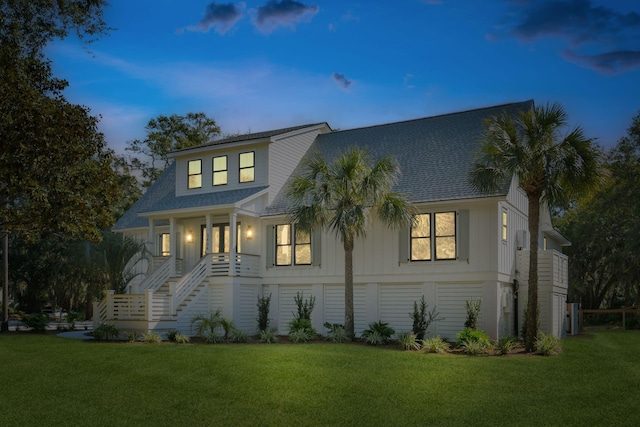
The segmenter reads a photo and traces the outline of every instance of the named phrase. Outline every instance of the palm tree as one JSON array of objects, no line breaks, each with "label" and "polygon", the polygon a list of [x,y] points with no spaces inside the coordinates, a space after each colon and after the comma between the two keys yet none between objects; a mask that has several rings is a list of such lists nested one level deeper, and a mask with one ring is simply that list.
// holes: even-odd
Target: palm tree
[{"label": "palm tree", "polygon": [[401,195],[391,191],[399,176],[399,166],[395,159],[388,157],[382,158],[373,163],[368,151],[353,147],[340,154],[332,163],[327,163],[320,153],[316,152],[303,160],[303,172],[293,180],[288,189],[288,195],[291,205],[289,212],[289,219],[303,230],[310,232],[313,229],[327,227],[339,236],[343,244],[345,256],[345,331],[351,340],[354,336],[353,275],[353,251],[356,237],[364,237],[374,215],[387,226],[393,228],[411,224],[413,220],[413,208]]},{"label": "palm tree", "polygon": [[534,107],[527,111],[520,111],[516,118],[507,113],[488,119],[485,136],[481,141],[470,174],[470,185],[482,192],[492,192],[502,187],[515,176],[528,201],[528,226],[530,237],[530,250],[527,309],[525,323],[525,347],[527,351],[533,351],[537,335],[538,315],[538,254],[540,205],[557,206],[580,194],[594,189],[602,180],[601,153],[584,134],[580,127],[576,127],[569,133],[562,135],[560,130],[567,125],[568,115],[558,103],[550,105]]}]

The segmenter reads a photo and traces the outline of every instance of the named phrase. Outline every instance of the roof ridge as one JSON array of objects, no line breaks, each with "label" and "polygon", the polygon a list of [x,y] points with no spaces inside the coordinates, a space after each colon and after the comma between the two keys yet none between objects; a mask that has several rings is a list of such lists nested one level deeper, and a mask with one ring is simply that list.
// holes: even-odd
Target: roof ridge
[{"label": "roof ridge", "polygon": [[475,108],[454,112],[438,114],[433,116],[428,116],[385,123],[364,126],[348,129],[334,131],[334,133],[339,132],[346,132],[374,128],[391,125],[402,124],[424,120],[439,118],[461,114],[463,114],[498,108],[505,108],[521,104],[534,103],[533,98],[525,101],[505,103],[492,106]]}]

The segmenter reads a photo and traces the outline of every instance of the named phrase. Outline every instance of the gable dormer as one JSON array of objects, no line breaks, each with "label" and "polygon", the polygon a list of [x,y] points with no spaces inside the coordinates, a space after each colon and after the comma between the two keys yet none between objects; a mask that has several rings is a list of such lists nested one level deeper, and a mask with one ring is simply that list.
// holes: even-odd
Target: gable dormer
[{"label": "gable dormer", "polygon": [[269,186],[270,199],[275,196],[315,139],[317,135],[331,130],[326,123],[320,123],[257,133],[229,137],[211,143],[174,152],[170,156],[176,161],[176,197],[250,188]]}]

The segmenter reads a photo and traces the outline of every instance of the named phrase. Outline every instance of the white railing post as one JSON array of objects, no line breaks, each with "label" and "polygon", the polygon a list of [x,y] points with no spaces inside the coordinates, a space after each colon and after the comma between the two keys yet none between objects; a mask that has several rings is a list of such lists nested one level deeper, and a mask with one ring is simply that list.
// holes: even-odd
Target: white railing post
[{"label": "white railing post", "polygon": [[97,329],[100,325],[100,323],[99,302],[95,300],[92,302],[93,310],[93,330]]},{"label": "white railing post", "polygon": [[114,297],[115,291],[113,290],[109,290],[107,296],[107,311],[106,309],[107,315],[107,320],[110,320],[114,318]]},{"label": "white railing post", "polygon": [[176,285],[173,281],[169,285],[169,313],[172,317],[173,316],[177,315],[176,296]]},{"label": "white railing post", "polygon": [[145,289],[145,315],[144,317],[146,321],[152,321],[153,313],[153,291],[149,289]]}]

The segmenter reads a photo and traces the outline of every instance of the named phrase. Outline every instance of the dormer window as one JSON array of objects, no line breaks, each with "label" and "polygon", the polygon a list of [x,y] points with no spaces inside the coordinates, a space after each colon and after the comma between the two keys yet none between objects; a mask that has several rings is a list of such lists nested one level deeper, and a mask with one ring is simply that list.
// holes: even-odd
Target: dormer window
[{"label": "dormer window", "polygon": [[227,162],[227,156],[213,157],[213,186],[225,185],[228,183],[227,178],[228,171]]},{"label": "dormer window", "polygon": [[188,189],[194,189],[202,187],[202,160],[193,160],[188,162]]},{"label": "dormer window", "polygon": [[249,182],[253,182],[255,179],[255,152],[247,152],[239,154],[239,183]]}]

